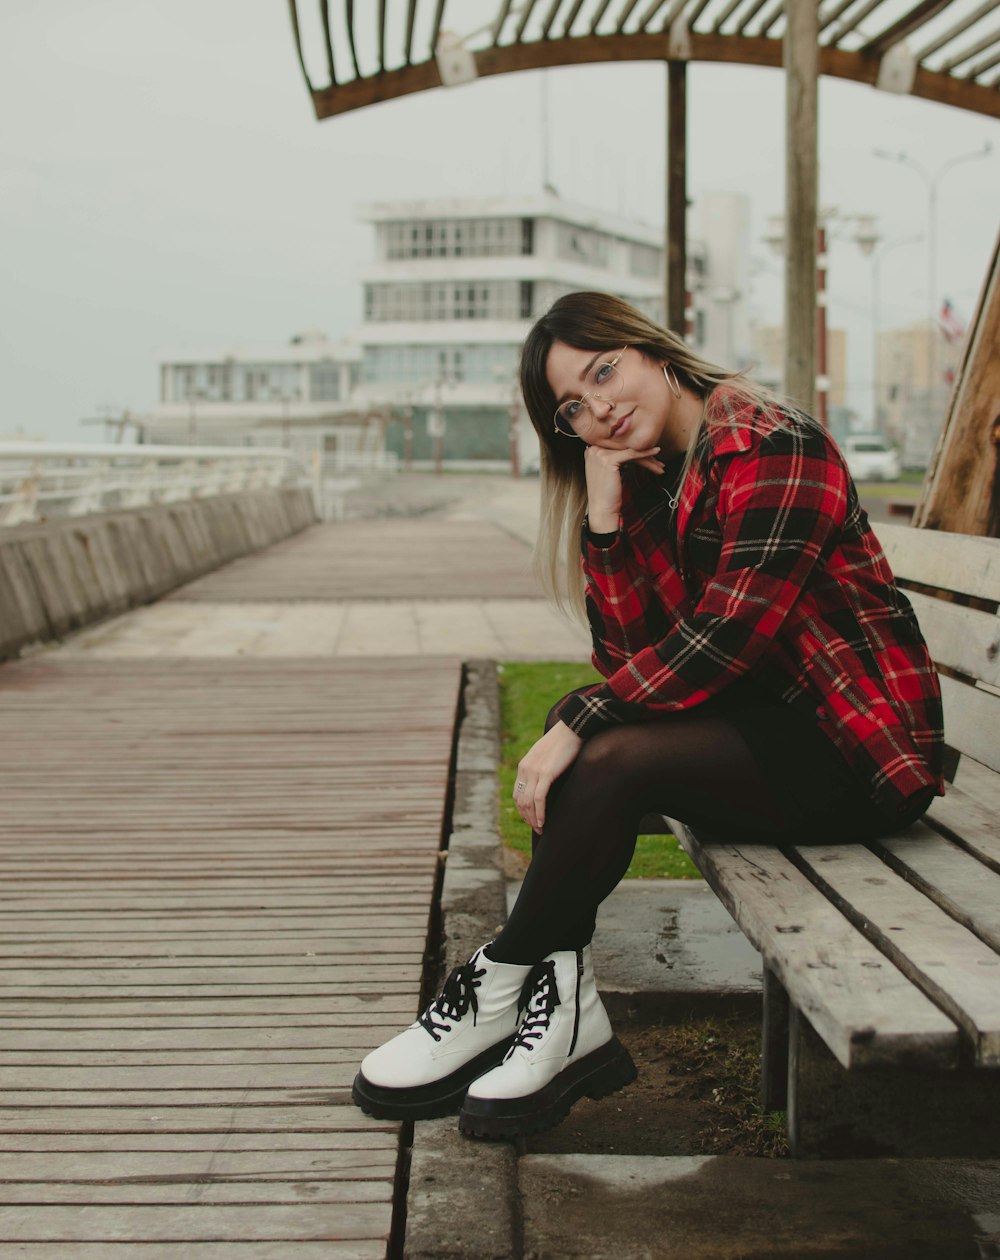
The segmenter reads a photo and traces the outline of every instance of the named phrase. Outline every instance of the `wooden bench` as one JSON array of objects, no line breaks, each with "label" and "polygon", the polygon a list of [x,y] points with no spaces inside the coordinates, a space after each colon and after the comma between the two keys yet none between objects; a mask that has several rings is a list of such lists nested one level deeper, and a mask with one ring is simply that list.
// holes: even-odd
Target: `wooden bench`
[{"label": "wooden bench", "polygon": [[764,961],[762,1100],[767,1110],[786,1110],[793,1154],[1000,1155],[1000,571],[1000,541],[886,525],[878,531],[900,585],[906,588],[942,676],[949,777],[954,781],[921,822],[899,836],[868,844],[793,847],[701,842],[684,824],[670,821],[676,835]]}]

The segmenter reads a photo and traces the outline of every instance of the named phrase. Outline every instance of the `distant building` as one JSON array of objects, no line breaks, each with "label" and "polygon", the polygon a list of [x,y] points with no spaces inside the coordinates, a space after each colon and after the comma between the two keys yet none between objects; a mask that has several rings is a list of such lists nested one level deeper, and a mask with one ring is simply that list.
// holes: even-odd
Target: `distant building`
[{"label": "distant building", "polygon": [[360,351],[351,340],[332,342],[322,332],[308,331],[292,337],[288,343],[261,347],[228,347],[218,350],[182,350],[163,353],[160,363],[160,398],[148,421],[147,440],[159,443],[203,445],[277,445],[349,455],[380,443],[377,420],[358,410],[355,394],[360,371]]},{"label": "distant building", "polygon": [[[532,323],[563,293],[585,288],[616,292],[658,319],[662,316],[662,241],[659,229],[569,204],[548,193],[519,199],[404,201],[362,206],[360,216],[375,227],[375,263],[364,271],[364,316],[358,335],[362,358],[360,397],[369,406],[389,406],[412,415],[413,455],[418,460],[431,458],[437,433],[445,459],[505,462],[510,456],[512,423],[524,450],[535,449],[515,386],[520,347]],[[403,430],[390,426],[388,441],[401,452]]]},{"label": "distant building", "polygon": [[[961,362],[963,343],[961,337],[946,338],[938,326],[932,327],[930,320],[921,320],[904,327],[880,332],[877,338],[876,371],[877,428],[899,447],[904,467],[926,467],[932,455],[947,412],[954,378]],[[934,341],[936,387],[932,391],[930,356],[933,335]]]}]

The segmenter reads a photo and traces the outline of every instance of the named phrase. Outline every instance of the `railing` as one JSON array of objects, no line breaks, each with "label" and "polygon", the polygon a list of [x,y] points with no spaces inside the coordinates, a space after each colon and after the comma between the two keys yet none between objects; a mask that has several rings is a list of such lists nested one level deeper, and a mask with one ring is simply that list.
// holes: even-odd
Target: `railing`
[{"label": "railing", "polygon": [[6,442],[0,444],[0,527],[46,519],[180,501],[266,487],[311,485],[319,501],[320,466],[308,470],[297,454],[281,448],[140,446]]}]

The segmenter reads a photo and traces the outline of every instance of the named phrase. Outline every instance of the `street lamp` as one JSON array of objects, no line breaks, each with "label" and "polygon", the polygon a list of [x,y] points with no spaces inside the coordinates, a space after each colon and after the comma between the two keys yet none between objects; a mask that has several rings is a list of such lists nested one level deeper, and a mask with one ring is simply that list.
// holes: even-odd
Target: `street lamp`
[{"label": "street lamp", "polygon": [[958,165],[987,157],[992,152],[992,144],[987,140],[980,149],[951,158],[942,164],[933,174],[903,151],[895,153],[880,149],[873,149],[873,155],[880,159],[899,162],[916,172],[925,182],[928,197],[927,218],[928,256],[927,285],[927,299],[929,318],[928,349],[928,368],[929,380],[928,391],[929,411],[933,412],[935,391],[937,384],[936,352],[938,311],[935,298],[937,261],[936,250],[937,185],[946,173]]}]

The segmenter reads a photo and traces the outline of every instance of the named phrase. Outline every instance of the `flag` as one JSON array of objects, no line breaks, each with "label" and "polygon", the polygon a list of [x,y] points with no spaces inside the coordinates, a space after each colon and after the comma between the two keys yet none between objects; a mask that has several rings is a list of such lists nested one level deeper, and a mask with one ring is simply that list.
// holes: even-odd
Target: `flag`
[{"label": "flag", "polygon": [[947,343],[953,345],[961,341],[965,334],[966,330],[956,314],[949,300],[944,299],[939,316],[939,327]]}]

